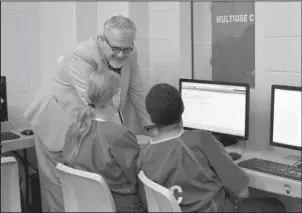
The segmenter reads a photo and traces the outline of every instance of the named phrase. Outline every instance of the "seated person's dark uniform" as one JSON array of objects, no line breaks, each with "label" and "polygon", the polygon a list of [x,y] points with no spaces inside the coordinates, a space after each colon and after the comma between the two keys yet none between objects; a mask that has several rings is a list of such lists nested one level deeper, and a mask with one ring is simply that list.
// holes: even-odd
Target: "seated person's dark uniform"
[{"label": "seated person's dark uniform", "polygon": [[249,180],[248,176],[234,163],[225,150],[222,144],[213,137],[211,133],[202,130],[192,131],[185,131],[182,127],[182,122],[181,117],[184,110],[184,105],[179,93],[175,88],[168,84],[159,84],[152,87],[146,98],[146,107],[152,121],[158,126],[159,132],[157,136],[152,140],[150,144],[142,149],[138,161],[138,169],[143,170],[148,178],[172,191],[183,212],[211,212],[222,211],[226,212],[235,211],[240,211],[284,212],[284,206],[278,201],[274,199],[244,199],[239,202],[237,198],[241,193],[248,186]]},{"label": "seated person's dark uniform", "polygon": [[74,168],[94,173],[99,174],[105,179],[111,191],[115,204],[117,212],[142,212],[146,210],[139,196],[138,189],[137,164],[137,159],[139,155],[140,147],[134,134],[125,127],[113,122],[113,115],[117,112],[119,105],[118,101],[120,94],[120,79],[119,75],[111,71],[102,73],[100,72],[95,72],[90,80],[88,88],[88,96],[91,103],[79,114],[77,122],[70,127],[66,134],[66,138],[62,156],[63,162],[67,165]]}]

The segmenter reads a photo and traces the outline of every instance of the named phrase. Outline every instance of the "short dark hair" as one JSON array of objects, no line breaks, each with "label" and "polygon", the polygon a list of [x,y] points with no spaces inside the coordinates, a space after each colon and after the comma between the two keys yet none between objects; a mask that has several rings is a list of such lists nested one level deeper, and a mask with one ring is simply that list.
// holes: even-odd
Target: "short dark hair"
[{"label": "short dark hair", "polygon": [[162,84],[157,84],[151,88],[146,97],[146,109],[150,116],[153,123],[159,127],[166,126],[174,124],[181,122],[181,119],[184,108],[183,102],[180,94],[178,90],[171,85],[166,83],[160,83]]}]

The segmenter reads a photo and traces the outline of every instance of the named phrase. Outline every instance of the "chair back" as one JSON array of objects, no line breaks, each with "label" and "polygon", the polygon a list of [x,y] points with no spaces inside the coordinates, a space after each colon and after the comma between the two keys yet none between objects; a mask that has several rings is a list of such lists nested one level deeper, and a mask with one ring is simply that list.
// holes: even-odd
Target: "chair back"
[{"label": "chair back", "polygon": [[151,180],[145,175],[143,171],[140,171],[140,172],[138,176],[144,185],[144,187],[146,195],[148,207],[148,211],[151,212],[182,212],[182,211],[172,192],[168,189],[156,183]]},{"label": "chair back", "polygon": [[89,172],[83,171],[69,167],[60,163],[58,163],[56,168],[59,170],[64,202],[65,212],[115,212],[116,210],[113,198],[110,190],[106,182],[103,177],[98,174],[93,173]]},{"label": "chair back", "polygon": [[1,160],[1,212],[21,212],[21,198],[19,182],[19,178],[18,163],[14,157],[2,157]]}]

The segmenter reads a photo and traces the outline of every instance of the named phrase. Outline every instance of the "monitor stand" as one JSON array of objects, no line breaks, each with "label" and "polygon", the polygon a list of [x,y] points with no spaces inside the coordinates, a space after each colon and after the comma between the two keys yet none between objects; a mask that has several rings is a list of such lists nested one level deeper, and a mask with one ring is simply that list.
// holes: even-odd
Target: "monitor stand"
[{"label": "monitor stand", "polygon": [[235,136],[225,134],[217,133],[213,133],[214,136],[225,146],[230,146],[238,143],[238,138]]}]

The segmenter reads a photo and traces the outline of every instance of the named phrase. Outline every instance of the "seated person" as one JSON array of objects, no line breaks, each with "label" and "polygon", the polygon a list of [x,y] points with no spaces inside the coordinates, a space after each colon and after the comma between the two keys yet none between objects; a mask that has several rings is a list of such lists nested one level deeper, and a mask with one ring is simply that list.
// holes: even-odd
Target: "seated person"
[{"label": "seated person", "polygon": [[62,154],[62,159],[63,163],[71,167],[82,170],[99,174],[104,177],[110,188],[118,212],[141,212],[146,210],[138,194],[137,160],[140,148],[137,141],[136,136],[125,127],[114,122],[114,116],[119,108],[121,88],[120,87],[120,79],[119,75],[111,71],[107,72],[97,72],[93,73],[88,81],[87,87],[87,91],[90,103],[83,111],[79,113],[77,120],[69,129],[66,134],[66,139]]},{"label": "seated person", "polygon": [[274,199],[244,199],[234,205],[235,198],[247,198],[249,195],[248,187],[249,179],[245,173],[235,164],[224,149],[223,145],[213,137],[211,133],[202,130],[198,131],[185,131],[182,126],[182,114],[184,110],[184,106],[179,92],[175,88],[168,84],[156,84],[149,92],[146,98],[146,107],[152,121],[158,128],[158,135],[151,141],[149,146],[142,148],[140,154],[138,161],[138,169],[143,171],[148,178],[172,191],[183,212],[210,212],[223,211],[227,212],[234,211],[246,211],[250,212],[255,211],[269,212],[284,211],[284,206],[278,201]]}]

